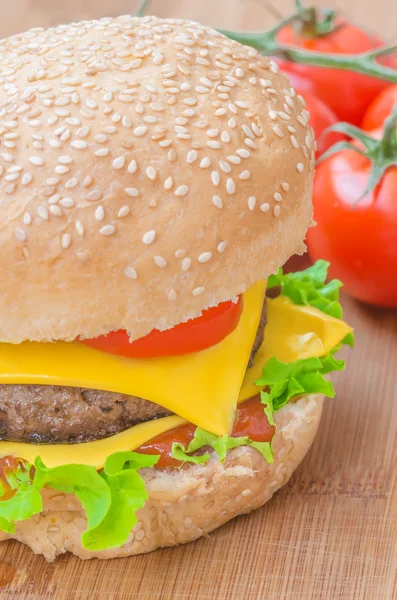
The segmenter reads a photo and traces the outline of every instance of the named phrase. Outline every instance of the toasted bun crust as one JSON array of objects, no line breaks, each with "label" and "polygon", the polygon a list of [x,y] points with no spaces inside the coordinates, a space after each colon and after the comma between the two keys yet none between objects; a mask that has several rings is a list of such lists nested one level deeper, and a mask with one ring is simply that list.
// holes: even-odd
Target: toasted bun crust
[{"label": "toasted bun crust", "polygon": [[47,560],[52,561],[60,554],[70,552],[84,559],[95,558],[107,559],[145,553],[159,548],[189,542],[211,531],[240,514],[247,513],[261,506],[270,499],[279,488],[286,483],[307,452],[314,438],[321,416],[323,397],[319,395],[308,395],[293,403],[289,403],[276,414],[277,431],[273,443],[275,461],[270,466],[257,451],[248,447],[240,447],[230,451],[224,464],[220,463],[215,456],[204,465],[195,465],[186,470],[166,469],[162,470],[148,469],[141,470],[150,497],[144,507],[137,512],[138,522],[134,528],[127,543],[122,547],[99,552],[90,552],[82,548],[80,541],[81,533],[86,527],[86,517],[78,500],[73,496],[46,489],[43,494],[45,510],[40,514],[16,526],[16,536],[1,535],[3,540],[13,537],[29,546],[35,553],[44,555]]},{"label": "toasted bun crust", "polygon": [[28,31],[1,41],[0,116],[1,151],[0,156],[0,273],[0,341],[19,343],[25,339],[43,341],[95,336],[122,328],[135,340],[155,328],[164,329],[200,314],[202,310],[242,292],[260,278],[268,276],[292,254],[304,251],[303,240],[312,216],[311,193],[314,158],[314,140],[302,99],[296,96],[287,80],[270,60],[206,27],[189,21],[123,17]]}]

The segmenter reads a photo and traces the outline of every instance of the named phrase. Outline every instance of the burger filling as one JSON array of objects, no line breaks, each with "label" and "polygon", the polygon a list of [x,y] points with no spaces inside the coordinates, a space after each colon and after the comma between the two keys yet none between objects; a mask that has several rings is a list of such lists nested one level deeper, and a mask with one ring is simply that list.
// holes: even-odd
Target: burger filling
[{"label": "burger filling", "polygon": [[[267,462],[273,462],[271,442],[275,432],[274,413],[301,395],[315,393],[334,396],[331,382],[324,376],[331,371],[344,368],[344,363],[335,359],[334,354],[343,342],[352,345],[352,329],[341,320],[342,313],[338,298],[339,281],[326,282],[327,263],[320,261],[304,272],[285,275],[281,272],[269,278],[268,289],[278,289],[280,296],[264,302],[264,284],[256,284],[237,302],[224,303],[192,324],[187,323],[168,331],[149,334],[142,344],[130,343],[125,333],[86,342],[21,345],[21,349],[0,343],[0,440],[0,529],[14,534],[16,523],[42,511],[41,489],[46,486],[77,495],[87,514],[88,526],[82,537],[83,547],[98,550],[123,545],[136,521],[136,513],[148,497],[138,470],[145,467],[174,468],[191,463],[204,463],[215,455],[223,462],[229,450],[238,446],[249,446],[261,453]],[[170,355],[168,350],[176,345],[180,351]],[[103,391],[89,382],[104,383]],[[77,385],[64,385],[65,381],[77,381]]]}]

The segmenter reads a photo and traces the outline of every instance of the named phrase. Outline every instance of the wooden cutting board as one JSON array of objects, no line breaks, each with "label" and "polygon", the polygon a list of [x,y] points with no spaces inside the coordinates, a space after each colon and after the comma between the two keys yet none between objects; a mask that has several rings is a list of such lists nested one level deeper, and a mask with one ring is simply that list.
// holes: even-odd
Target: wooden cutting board
[{"label": "wooden cutting board", "polygon": [[[356,328],[357,342],[354,352],[347,352],[348,370],[335,376],[337,397],[327,401],[319,433],[309,454],[287,486],[263,509],[229,523],[206,539],[181,547],[157,551],[149,555],[103,562],[95,560],[84,562],[66,555],[50,565],[14,541],[0,544],[0,599],[119,600],[130,598],[145,600],[396,600],[397,594],[397,312],[368,307],[344,298],[346,318]],[[289,10],[289,0],[200,0],[152,0],[151,12],[160,16],[186,17],[216,26],[235,28],[256,28],[270,26],[278,15]],[[46,26],[64,21],[132,12],[138,3],[133,0],[16,0],[9,2],[0,2],[0,37],[39,25]],[[390,37],[397,34],[395,19],[391,18],[395,0],[357,0],[346,7],[354,18]]]}]

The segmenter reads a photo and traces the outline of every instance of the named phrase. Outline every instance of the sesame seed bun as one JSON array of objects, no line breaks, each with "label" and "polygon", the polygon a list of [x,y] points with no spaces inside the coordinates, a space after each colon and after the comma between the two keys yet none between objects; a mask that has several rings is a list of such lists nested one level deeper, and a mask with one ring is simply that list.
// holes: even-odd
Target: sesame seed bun
[{"label": "sesame seed bun", "polygon": [[90,337],[125,328],[133,341],[155,328],[164,329],[200,314],[204,309],[239,294],[260,278],[265,278],[295,253],[302,253],[304,237],[312,216],[311,192],[314,160],[314,141],[304,104],[272,61],[206,27],[189,21],[123,17],[28,31],[1,41],[0,116],[1,147],[0,158],[0,271],[3,277],[0,292],[0,340],[14,343]]},{"label": "sesame seed bun", "polygon": [[269,465],[257,450],[247,447],[239,447],[229,451],[225,463],[220,463],[214,455],[205,465],[195,465],[183,470],[173,468],[141,470],[150,497],[144,507],[137,512],[138,521],[125,545],[121,547],[98,552],[91,552],[81,548],[81,535],[87,524],[85,514],[78,500],[73,496],[48,489],[43,489],[44,511],[27,521],[16,524],[16,534],[12,536],[0,533],[0,540],[14,538],[28,545],[35,553],[44,555],[47,560],[52,561],[60,554],[70,552],[84,559],[93,558],[107,559],[145,553],[159,548],[188,542],[207,534],[236,516],[257,509],[270,499],[277,490],[286,483],[307,452],[315,436],[321,416],[323,397],[319,395],[309,395],[286,405],[274,416],[278,428],[273,441],[274,463]]}]

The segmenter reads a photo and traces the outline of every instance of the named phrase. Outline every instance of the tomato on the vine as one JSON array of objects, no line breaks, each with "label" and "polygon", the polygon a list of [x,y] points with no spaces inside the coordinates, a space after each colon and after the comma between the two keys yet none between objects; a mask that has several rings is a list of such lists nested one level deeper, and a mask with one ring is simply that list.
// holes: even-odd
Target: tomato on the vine
[{"label": "tomato on the vine", "polygon": [[[343,150],[331,156],[318,166],[314,186],[313,200],[314,204],[314,218],[318,225],[307,232],[307,243],[311,257],[315,260],[322,258],[331,261],[330,276],[339,278],[343,281],[345,290],[355,298],[373,304],[388,307],[397,307],[397,166],[388,166],[374,190],[362,196],[367,187],[372,166],[370,159],[352,150]],[[374,137],[381,138],[382,131],[373,132]]]},{"label": "tomato on the vine", "polygon": [[365,112],[362,124],[363,129],[368,131],[382,127],[385,120],[392,111],[393,107],[397,104],[397,84],[395,85],[391,85],[381,92],[375,99]]},{"label": "tomato on the vine", "polygon": [[[354,124],[360,124],[366,108],[379,93],[390,84],[380,79],[348,71],[283,61],[280,67],[311,81],[311,90],[335,112],[340,120],[346,121]],[[383,45],[382,40],[351,23],[337,18],[331,31],[320,35],[309,31],[305,31],[305,27],[298,29],[292,25],[285,26],[278,34],[277,38],[280,43],[308,50],[320,52],[342,54],[357,54],[375,49]],[[396,65],[392,59],[385,58],[381,61],[389,66]]]},{"label": "tomato on the vine", "polygon": [[134,358],[152,358],[187,354],[200,351],[219,343],[237,327],[243,306],[243,300],[241,295],[236,302],[230,301],[223,302],[216,306],[205,310],[201,316],[187,321],[165,331],[153,330],[146,336],[131,342],[126,331],[122,330],[113,332],[96,338],[80,340],[83,344],[108,353]]}]

